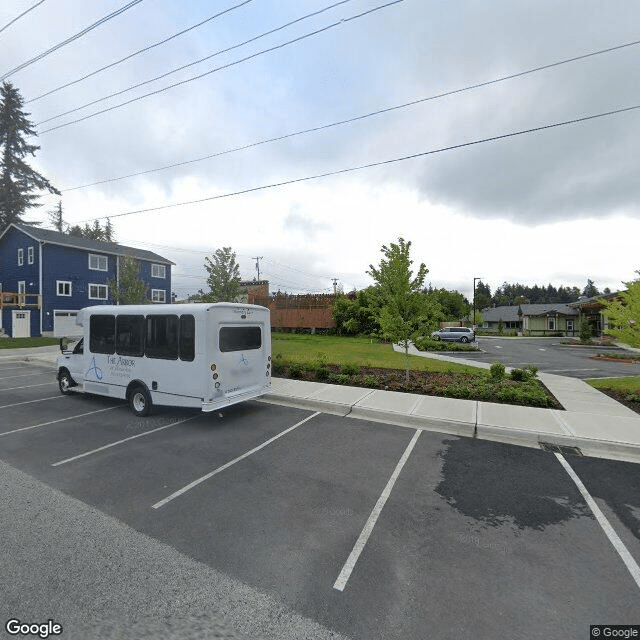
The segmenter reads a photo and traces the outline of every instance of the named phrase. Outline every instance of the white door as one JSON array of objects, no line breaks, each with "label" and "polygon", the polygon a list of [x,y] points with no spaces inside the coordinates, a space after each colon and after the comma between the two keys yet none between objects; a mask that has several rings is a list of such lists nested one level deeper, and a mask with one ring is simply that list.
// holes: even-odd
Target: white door
[{"label": "white door", "polygon": [[61,310],[54,310],[54,337],[58,338],[67,337],[77,337],[81,336],[83,331],[82,327],[76,324],[77,311]]},{"label": "white door", "polygon": [[12,337],[16,338],[23,337],[30,337],[30,315],[31,311],[20,311],[12,310]]}]

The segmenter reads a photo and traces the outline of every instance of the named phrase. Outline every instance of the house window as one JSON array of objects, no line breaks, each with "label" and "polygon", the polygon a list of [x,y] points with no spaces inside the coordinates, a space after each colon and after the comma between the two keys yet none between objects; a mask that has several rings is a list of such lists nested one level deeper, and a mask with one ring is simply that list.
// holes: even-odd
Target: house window
[{"label": "house window", "polygon": [[567,331],[574,331],[574,320],[570,319],[567,319],[566,324]]},{"label": "house window", "polygon": [[57,281],[57,296],[66,296],[70,298],[72,289],[72,283],[69,281]]},{"label": "house window", "polygon": [[108,257],[94,254],[89,254],[89,269],[93,270],[104,271],[108,271],[108,265],[107,258]]},{"label": "house window", "polygon": [[34,262],[34,248],[35,247],[31,246],[29,247],[28,248],[28,264],[33,264]]},{"label": "house window", "polygon": [[151,292],[151,296],[152,302],[159,303],[165,303],[166,299],[166,294],[165,290],[156,289],[152,289]]},{"label": "house window", "polygon": [[107,285],[95,284],[89,283],[89,299],[107,300],[108,296],[108,289]]},{"label": "house window", "polygon": [[151,266],[151,273],[152,277],[159,278],[166,278],[166,269],[165,265],[153,264]]},{"label": "house window", "polygon": [[26,281],[19,281],[18,284],[18,294],[24,294],[26,291]]},{"label": "house window", "polygon": [[17,251],[17,262],[18,266],[22,266],[24,263],[24,250],[20,247]]},{"label": "house window", "polygon": [[548,329],[553,331],[554,329],[555,331],[555,318],[549,317],[548,320]]}]

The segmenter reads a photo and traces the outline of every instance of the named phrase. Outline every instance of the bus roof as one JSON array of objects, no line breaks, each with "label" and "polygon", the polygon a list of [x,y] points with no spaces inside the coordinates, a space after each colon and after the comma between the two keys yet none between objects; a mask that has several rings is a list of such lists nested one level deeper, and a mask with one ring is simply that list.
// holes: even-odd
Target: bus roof
[{"label": "bus roof", "polygon": [[78,311],[76,323],[82,325],[87,317],[91,315],[118,315],[122,314],[133,315],[157,315],[170,314],[181,315],[185,314],[202,315],[207,312],[218,309],[244,309],[269,313],[269,309],[264,306],[240,303],[219,302],[221,303],[166,304],[115,305],[97,305],[86,307]]}]

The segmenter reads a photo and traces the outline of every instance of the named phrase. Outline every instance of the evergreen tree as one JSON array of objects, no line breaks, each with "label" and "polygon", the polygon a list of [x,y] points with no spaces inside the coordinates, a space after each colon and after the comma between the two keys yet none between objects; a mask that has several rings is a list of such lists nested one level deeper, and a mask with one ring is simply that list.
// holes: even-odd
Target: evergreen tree
[{"label": "evergreen tree", "polygon": [[583,290],[582,295],[583,295],[589,298],[594,297],[600,294],[600,293],[592,280],[588,279],[587,284]]},{"label": "evergreen tree", "polygon": [[232,302],[245,291],[239,286],[241,281],[239,267],[236,261],[236,254],[232,251],[231,247],[223,247],[222,249],[218,249],[214,252],[212,261],[208,256],[205,259],[205,268],[208,273],[207,282],[209,287],[209,291],[205,293],[200,291],[200,299],[204,302]]},{"label": "evergreen tree", "polygon": [[40,147],[26,142],[26,137],[36,135],[33,125],[27,118],[28,114],[22,110],[23,100],[18,90],[6,81],[0,87],[0,145],[2,152],[0,163],[0,232],[10,224],[25,222],[23,217],[28,209],[39,206],[38,197],[33,191],[46,191],[60,195],[59,191],[44,177],[27,164],[24,159],[29,155],[33,156]]},{"label": "evergreen tree", "polygon": [[63,234],[68,226],[64,221],[63,216],[62,201],[59,201],[55,209],[49,212],[49,223],[53,226],[55,230]]}]

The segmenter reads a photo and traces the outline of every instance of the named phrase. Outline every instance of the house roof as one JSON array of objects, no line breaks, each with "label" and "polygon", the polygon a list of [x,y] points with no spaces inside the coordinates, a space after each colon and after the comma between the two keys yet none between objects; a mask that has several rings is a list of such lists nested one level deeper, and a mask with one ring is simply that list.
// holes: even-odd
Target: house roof
[{"label": "house roof", "polygon": [[14,227],[31,237],[36,241],[100,253],[121,256],[129,256],[141,260],[164,264],[174,265],[175,263],[153,252],[119,244],[72,236],[52,230],[35,227],[23,224],[12,223],[5,232]]},{"label": "house roof", "polygon": [[484,322],[498,322],[501,318],[504,322],[517,321],[520,319],[518,315],[518,309],[521,308],[523,316],[541,316],[552,315],[579,316],[578,310],[563,303],[546,303],[542,304],[526,304],[496,307],[483,309],[481,313]]}]

